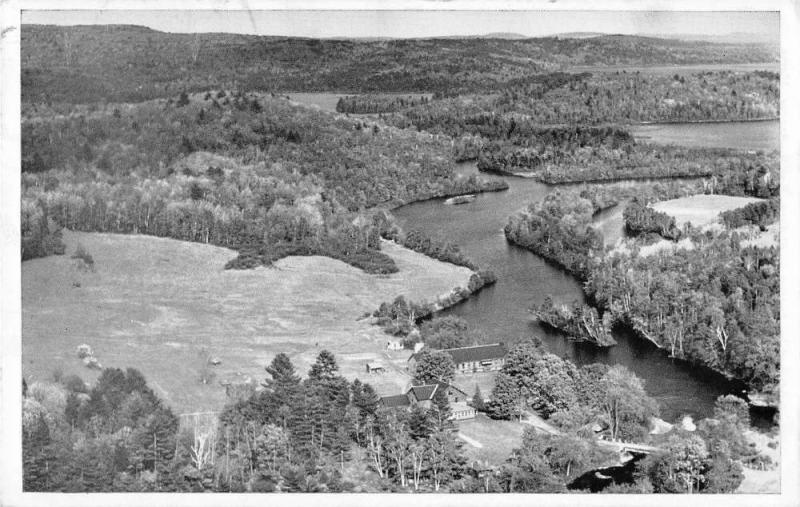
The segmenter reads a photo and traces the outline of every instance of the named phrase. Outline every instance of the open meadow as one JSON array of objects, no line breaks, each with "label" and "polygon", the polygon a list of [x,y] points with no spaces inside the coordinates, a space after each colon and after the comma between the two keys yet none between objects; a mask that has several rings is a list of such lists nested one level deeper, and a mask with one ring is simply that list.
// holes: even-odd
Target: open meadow
[{"label": "open meadow", "polygon": [[[401,353],[386,356],[384,332],[359,317],[401,294],[415,301],[432,300],[457,286],[466,287],[471,270],[443,263],[385,241],[381,247],[399,265],[398,274],[372,276],[337,260],[324,257],[289,257],[276,262],[274,267],[240,271],[222,269],[237,253],[218,247],[145,236],[65,232],[66,255],[30,260],[22,264],[23,325],[23,370],[28,379],[50,379],[54,370],[78,374],[87,381],[96,375],[79,361],[75,349],[82,343],[90,344],[103,367],[133,367],[141,370],[157,392],[179,412],[219,409],[226,400],[221,381],[261,380],[265,377],[264,366],[279,352],[287,353],[303,376],[320,350],[326,348],[334,352],[342,372],[347,378],[366,377],[365,362],[379,360],[388,367],[386,373],[367,378],[381,394],[396,394],[410,381],[402,371],[407,356]],[[79,242],[94,259],[95,272],[79,270],[71,256]],[[206,366],[208,358],[219,358],[221,365]],[[203,372],[214,376],[206,385],[201,382]]]},{"label": "open meadow", "polygon": [[689,222],[696,227],[703,227],[715,223],[722,212],[743,207],[748,204],[760,201],[758,198],[710,194],[698,194],[690,196],[658,202],[650,206],[655,210],[665,213],[675,218],[677,227],[682,227],[684,223]]}]

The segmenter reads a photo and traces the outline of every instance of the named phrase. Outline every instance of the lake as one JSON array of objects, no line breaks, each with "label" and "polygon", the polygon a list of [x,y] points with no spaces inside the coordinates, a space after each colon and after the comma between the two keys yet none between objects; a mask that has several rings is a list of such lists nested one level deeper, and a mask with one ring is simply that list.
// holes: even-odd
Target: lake
[{"label": "lake", "polygon": [[632,73],[639,72],[643,74],[656,75],[684,75],[702,72],[719,71],[749,72],[760,71],[780,72],[780,62],[764,62],[762,63],[723,64],[666,65],[652,66],[574,66],[566,69],[567,72],[576,73],[584,72],[599,73],[604,73],[623,72]]},{"label": "lake", "polygon": [[647,142],[659,144],[672,144],[693,147],[732,148],[769,151],[780,149],[780,132],[779,119],[748,122],[691,123],[642,124],[630,126],[629,130],[638,142]]}]

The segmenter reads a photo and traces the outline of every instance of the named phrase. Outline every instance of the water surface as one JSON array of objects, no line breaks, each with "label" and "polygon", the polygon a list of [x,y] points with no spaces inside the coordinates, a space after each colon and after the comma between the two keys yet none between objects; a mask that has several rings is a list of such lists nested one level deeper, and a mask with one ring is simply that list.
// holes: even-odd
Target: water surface
[{"label": "water surface", "polygon": [[779,149],[779,119],[749,122],[691,123],[674,123],[637,125],[629,127],[631,133],[637,141],[661,144],[672,144],[693,147],[734,148],[748,150],[760,150],[769,151]]},{"label": "water surface", "polygon": [[[474,202],[457,206],[445,205],[443,199],[414,203],[397,209],[393,212],[405,230],[417,229],[435,237],[446,238],[458,244],[467,255],[482,267],[492,269],[499,281],[463,303],[442,312],[463,317],[490,342],[503,342],[511,344],[534,337],[540,338],[548,351],[569,359],[580,365],[596,362],[625,365],[643,379],[647,390],[661,405],[661,417],[673,422],[685,413],[700,418],[710,416],[713,410],[713,401],[720,395],[741,392],[742,386],[706,368],[671,359],[653,344],[623,331],[614,332],[619,345],[604,350],[589,344],[570,341],[561,334],[541,327],[533,320],[529,309],[543,302],[548,295],[561,302],[582,301],[584,297],[580,283],[565,271],[530,252],[506,242],[502,229],[508,217],[531,202],[542,200],[548,193],[558,189],[530,179],[506,177],[510,189],[502,192],[479,194]],[[458,164],[458,174],[469,174],[477,171],[474,163]],[[610,216],[622,212],[620,208],[606,212]],[[647,182],[635,182],[630,185],[647,185]]]}]

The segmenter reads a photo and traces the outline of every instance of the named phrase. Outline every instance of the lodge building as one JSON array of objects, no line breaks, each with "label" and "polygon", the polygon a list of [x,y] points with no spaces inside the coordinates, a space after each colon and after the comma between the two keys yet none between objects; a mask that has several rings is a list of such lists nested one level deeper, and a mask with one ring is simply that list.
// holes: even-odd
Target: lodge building
[{"label": "lodge building", "polygon": [[[505,362],[506,349],[503,343],[492,344],[446,349],[441,351],[448,353],[452,358],[456,368],[456,372],[464,374],[500,370]],[[408,369],[412,374],[416,365],[416,359],[417,353],[410,355],[408,362]]]}]

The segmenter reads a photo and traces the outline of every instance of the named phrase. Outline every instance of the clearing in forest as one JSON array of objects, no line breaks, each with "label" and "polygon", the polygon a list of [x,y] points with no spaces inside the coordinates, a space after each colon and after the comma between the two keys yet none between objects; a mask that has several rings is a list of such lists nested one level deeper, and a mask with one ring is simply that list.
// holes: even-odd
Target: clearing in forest
[{"label": "clearing in forest", "polygon": [[[258,383],[265,378],[264,366],[280,351],[288,354],[303,377],[323,347],[335,353],[342,373],[351,379],[357,376],[373,384],[381,394],[393,394],[400,391],[410,380],[397,368],[387,368],[386,374],[365,374],[366,360],[402,364],[402,358],[385,356],[386,336],[381,329],[358,317],[401,294],[414,301],[431,301],[457,286],[466,287],[472,271],[433,259],[385,241],[381,248],[395,260],[400,272],[390,275],[369,275],[338,260],[320,256],[284,258],[271,266],[249,270],[223,270],[225,263],[236,256],[234,250],[150,236],[65,232],[66,255],[29,260],[22,264],[22,348],[23,372],[30,380],[50,378],[54,369],[78,374],[88,381],[98,373],[83,366],[76,354],[77,345],[89,343],[103,367],[133,367],[141,370],[156,392],[180,413],[220,408],[226,400],[221,380],[241,381],[248,376]],[[79,243],[94,257],[94,271],[77,269],[76,260],[69,258]],[[222,362],[216,366],[205,366],[211,357]]]},{"label": "clearing in forest", "polygon": [[761,201],[762,199],[747,197],[706,194],[697,194],[691,196],[659,202],[652,204],[651,208],[669,215],[675,218],[677,227],[682,227],[684,223],[689,222],[696,227],[704,227],[717,222],[719,214],[725,211],[737,209],[751,203]]}]

